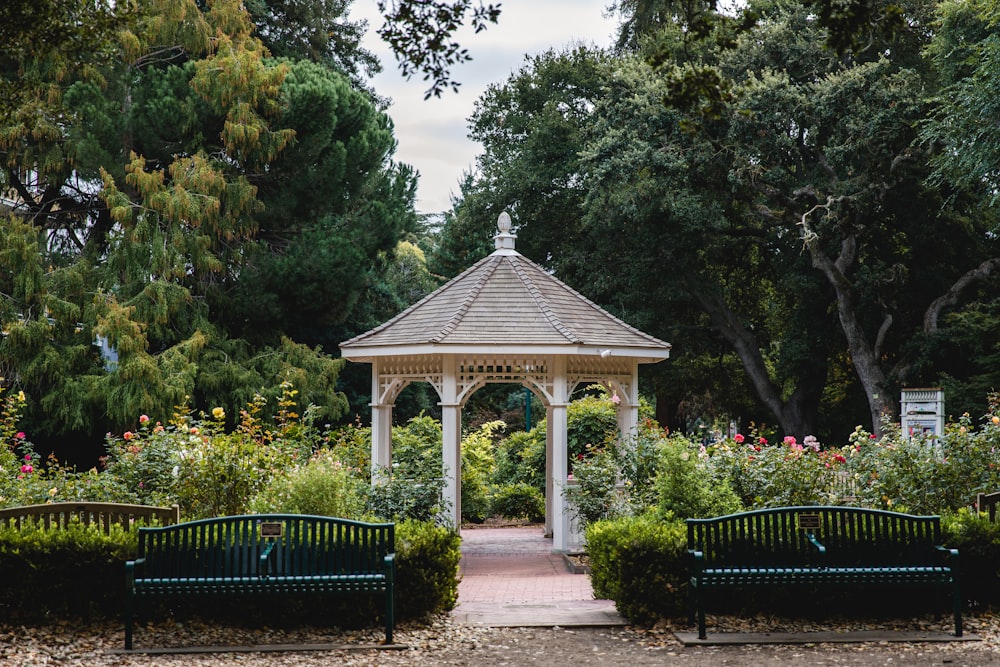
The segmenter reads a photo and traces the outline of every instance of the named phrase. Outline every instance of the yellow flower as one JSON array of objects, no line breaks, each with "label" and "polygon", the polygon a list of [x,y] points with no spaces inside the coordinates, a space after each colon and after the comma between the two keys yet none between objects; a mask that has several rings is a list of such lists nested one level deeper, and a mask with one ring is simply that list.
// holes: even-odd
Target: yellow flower
[{"label": "yellow flower", "polygon": [[225,418],[225,410],[221,407],[217,407],[212,410],[213,417],[217,420],[221,420]]},{"label": "yellow flower", "polygon": [[55,486],[48,491],[48,494],[52,497],[53,497],[57,494],[58,490]]},{"label": "yellow flower", "polygon": [[1000,424],[1000,416],[993,416],[991,420],[994,425],[996,425]]}]

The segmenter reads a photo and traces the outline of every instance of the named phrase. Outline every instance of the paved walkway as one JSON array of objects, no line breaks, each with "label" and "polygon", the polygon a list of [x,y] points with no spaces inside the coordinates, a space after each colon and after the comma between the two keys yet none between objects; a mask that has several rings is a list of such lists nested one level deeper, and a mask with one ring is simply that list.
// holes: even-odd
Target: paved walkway
[{"label": "paved walkway", "polygon": [[589,576],[571,572],[562,555],[552,553],[552,540],[544,537],[540,526],[508,528],[472,528],[462,530],[462,554],[458,604],[452,615],[460,622],[495,627],[604,627],[625,625],[625,620],[617,613],[611,600],[595,600]]}]

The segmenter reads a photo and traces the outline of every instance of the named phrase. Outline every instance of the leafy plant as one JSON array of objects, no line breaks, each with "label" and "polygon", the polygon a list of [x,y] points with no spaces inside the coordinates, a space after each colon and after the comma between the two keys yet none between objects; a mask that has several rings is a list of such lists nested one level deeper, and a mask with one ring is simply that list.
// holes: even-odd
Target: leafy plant
[{"label": "leafy plant", "polygon": [[533,522],[540,522],[545,520],[545,501],[543,495],[535,487],[523,482],[499,486],[493,494],[491,508],[494,515],[512,519],[526,519]]},{"label": "leafy plant", "polygon": [[330,449],[316,452],[308,461],[274,477],[248,504],[250,511],[256,513],[288,513],[338,517],[360,520],[366,518],[370,485],[365,479],[365,475],[343,464]]}]

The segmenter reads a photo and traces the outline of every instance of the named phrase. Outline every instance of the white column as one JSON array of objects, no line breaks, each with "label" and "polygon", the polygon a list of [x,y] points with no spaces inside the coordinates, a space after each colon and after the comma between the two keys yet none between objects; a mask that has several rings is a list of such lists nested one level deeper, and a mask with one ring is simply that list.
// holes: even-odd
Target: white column
[{"label": "white column", "polygon": [[617,408],[617,420],[620,436],[620,440],[624,443],[635,437],[638,426],[639,403],[638,382],[638,362],[633,362],[632,367],[632,373],[631,380],[627,387],[618,386],[620,402]]},{"label": "white column", "polygon": [[444,488],[444,498],[450,505],[450,519],[453,528],[457,531],[461,528],[461,406],[457,400],[457,377],[455,357],[445,356],[443,361],[442,392],[440,405],[442,409],[442,445]]},{"label": "white column", "polygon": [[387,474],[391,466],[392,442],[392,421],[393,403],[383,403],[379,361],[375,359],[372,365],[371,438],[371,474],[372,484],[376,483]]},{"label": "white column", "polygon": [[[555,506],[553,478],[554,467],[553,454],[553,432],[551,428],[546,428],[545,459],[546,468],[545,473],[545,537],[552,537],[554,524],[555,510]],[[553,424],[553,410],[551,405],[546,405],[546,424]]]},{"label": "white column", "polygon": [[565,357],[557,356],[553,364],[553,377],[552,402],[549,412],[551,416],[548,425],[552,440],[552,450],[553,518],[553,550],[559,552],[567,552],[569,548],[569,517],[566,510],[566,501],[564,493],[568,476],[568,423],[567,419],[568,387]]}]

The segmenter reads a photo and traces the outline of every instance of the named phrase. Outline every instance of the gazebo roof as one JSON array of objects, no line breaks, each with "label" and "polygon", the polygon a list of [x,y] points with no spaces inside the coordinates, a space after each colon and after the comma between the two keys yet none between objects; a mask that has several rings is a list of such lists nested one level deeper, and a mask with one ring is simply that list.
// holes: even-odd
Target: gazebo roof
[{"label": "gazebo roof", "polygon": [[571,354],[586,348],[614,350],[615,354],[659,360],[668,356],[670,345],[619,320],[514,250],[514,236],[508,233],[510,220],[503,213],[495,251],[437,290],[378,327],[342,343],[340,347],[345,357],[358,360],[379,356],[479,349],[498,347]]}]

